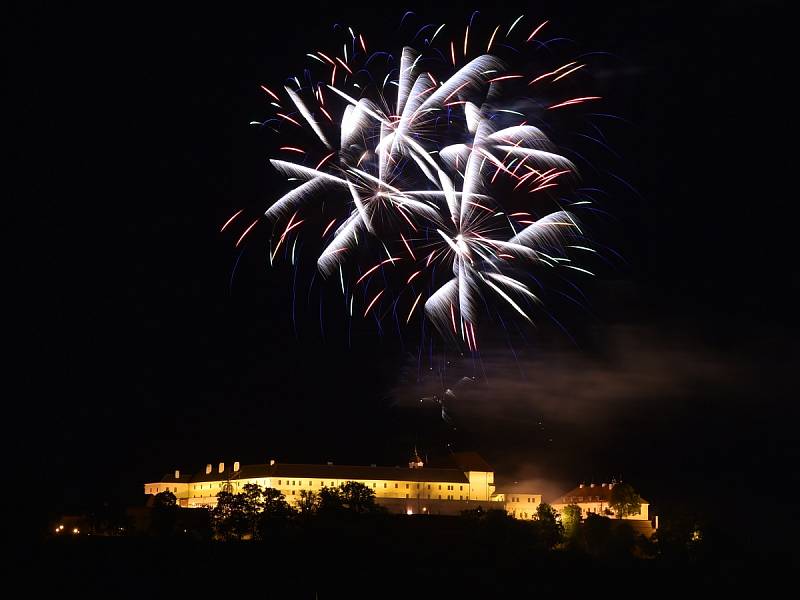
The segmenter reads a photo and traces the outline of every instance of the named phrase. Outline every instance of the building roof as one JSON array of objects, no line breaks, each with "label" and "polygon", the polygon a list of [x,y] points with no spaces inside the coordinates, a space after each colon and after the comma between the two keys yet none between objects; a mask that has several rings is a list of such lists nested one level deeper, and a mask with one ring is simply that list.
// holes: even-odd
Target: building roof
[{"label": "building roof", "polygon": [[492,472],[493,469],[477,452],[471,451],[465,452],[455,452],[450,455],[451,460],[459,467],[463,469],[465,472],[469,471]]},{"label": "building roof", "polygon": [[[610,502],[612,490],[615,484],[582,484],[554,500],[553,504],[568,504],[586,502]],[[643,498],[642,503],[648,504]]]},{"label": "building roof", "polygon": [[181,478],[176,480],[173,474],[166,474],[160,482],[204,482],[247,479],[270,478],[303,478],[341,480],[386,480],[416,482],[443,482],[468,483],[469,481],[462,470],[454,468],[420,468],[342,465],[294,464],[277,463],[273,465],[242,465],[238,471],[227,470],[220,474],[216,465],[212,465],[211,473],[206,474],[204,469],[193,476],[185,476],[181,473]]}]

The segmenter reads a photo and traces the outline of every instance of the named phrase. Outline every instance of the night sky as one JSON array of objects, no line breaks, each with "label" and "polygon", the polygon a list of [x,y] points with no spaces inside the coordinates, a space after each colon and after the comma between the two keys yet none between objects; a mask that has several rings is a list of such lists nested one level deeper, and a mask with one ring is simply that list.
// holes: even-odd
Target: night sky
[{"label": "night sky", "polygon": [[[478,20],[508,23],[524,11],[533,20],[551,19],[552,33],[575,40],[563,52],[608,52],[590,83],[606,98],[605,109],[624,118],[606,129],[612,150],[597,173],[583,173],[607,189],[609,217],[597,234],[624,257],[585,287],[588,311],[554,300],[552,307],[568,332],[546,324],[514,342],[516,361],[504,343],[488,343],[480,373],[487,379],[462,392],[448,407],[452,425],[420,397],[439,393],[476,368],[455,355],[443,380],[418,367],[413,332],[377,334],[373,322],[358,323],[350,333],[331,307],[319,325],[319,280],[309,291],[310,268],[299,278],[293,325],[292,270],[267,265],[266,228],[239,252],[219,228],[240,207],[255,215],[287,189],[266,163],[277,137],[247,124],[271,114],[259,84],[275,85],[303,68],[305,52],[334,43],[335,22],[363,30],[373,46],[398,49],[404,38],[396,31],[406,7],[383,2],[371,7],[301,9],[293,16],[262,9],[166,9],[138,4],[88,10],[38,7],[15,11],[6,52],[15,107],[5,118],[20,135],[12,150],[21,184],[7,201],[20,210],[5,288],[23,301],[9,318],[19,335],[22,368],[9,374],[7,403],[21,406],[29,474],[35,479],[43,512],[82,510],[99,502],[138,502],[143,482],[175,468],[194,470],[222,460],[402,464],[415,443],[433,458],[450,448],[479,450],[508,477],[539,479],[557,493],[578,481],[627,479],[658,507],[685,500],[726,509],[748,499],[766,500],[797,478],[795,382],[798,272],[794,262],[793,175],[782,141],[792,120],[782,83],[789,58],[778,2],[694,3],[678,7],[665,2],[637,8],[559,3],[481,11]],[[473,5],[419,11],[419,22],[448,22],[463,29]],[[631,184],[615,183],[609,171]]]}]

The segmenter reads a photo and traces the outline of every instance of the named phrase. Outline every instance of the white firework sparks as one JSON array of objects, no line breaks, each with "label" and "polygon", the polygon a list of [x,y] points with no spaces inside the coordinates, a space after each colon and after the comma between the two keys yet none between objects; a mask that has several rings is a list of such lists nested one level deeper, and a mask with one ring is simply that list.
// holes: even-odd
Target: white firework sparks
[{"label": "white firework sparks", "polygon": [[[302,222],[299,212],[335,198],[350,215],[329,223],[322,234],[326,240],[316,264],[325,277],[337,273],[345,292],[342,268],[360,245],[376,241],[387,256],[375,257],[372,264],[354,283],[358,286],[385,265],[411,265],[412,274],[405,282],[406,287],[422,282],[435,266],[445,264],[452,269],[453,277],[435,289],[431,277],[427,294],[414,289],[408,294],[407,323],[420,305],[440,332],[455,335],[476,351],[475,325],[479,318],[478,299],[487,294],[506,304],[528,321],[533,321],[527,307],[540,301],[527,284],[514,275],[521,264],[554,268],[565,262],[565,240],[582,236],[576,217],[563,209],[534,218],[528,212],[507,214],[496,184],[498,178],[530,193],[556,188],[561,181],[577,178],[577,167],[554,147],[542,130],[528,123],[525,113],[517,110],[516,97],[503,98],[508,85],[536,85],[564,77],[584,66],[571,63],[533,78],[509,71],[504,62],[488,52],[468,60],[468,29],[463,40],[465,65],[456,68],[458,43],[450,42],[448,55],[432,53],[430,42],[422,50],[404,46],[399,57],[399,67],[388,72],[382,81],[370,75],[364,36],[352,34],[352,49],[341,57],[318,51],[308,55],[326,75],[304,86],[294,77],[294,87],[284,86],[288,102],[263,85],[282,128],[309,128],[316,148],[281,147],[301,157],[301,161],[269,160],[275,170],[300,184],[273,203],[264,214],[273,224],[289,219],[271,255],[271,260],[291,230],[295,232]],[[391,294],[382,289],[366,298],[364,317]],[[546,108],[570,107],[598,97],[587,96],[559,101]],[[515,32],[526,44],[547,22],[527,36],[521,25]],[[448,66],[454,72],[442,78],[431,64]],[[485,48],[491,49],[500,25],[496,26]],[[392,255],[387,246],[401,243],[399,255]],[[507,29],[508,39],[521,17]]]}]

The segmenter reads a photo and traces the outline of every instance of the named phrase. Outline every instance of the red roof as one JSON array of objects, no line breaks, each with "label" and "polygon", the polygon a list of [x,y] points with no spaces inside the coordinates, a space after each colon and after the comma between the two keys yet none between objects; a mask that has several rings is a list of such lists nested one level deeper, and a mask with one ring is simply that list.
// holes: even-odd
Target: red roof
[{"label": "red roof", "polygon": [[[582,484],[554,500],[553,504],[574,504],[590,502],[610,502],[612,490],[615,484]],[[647,502],[642,499],[642,502]]]}]

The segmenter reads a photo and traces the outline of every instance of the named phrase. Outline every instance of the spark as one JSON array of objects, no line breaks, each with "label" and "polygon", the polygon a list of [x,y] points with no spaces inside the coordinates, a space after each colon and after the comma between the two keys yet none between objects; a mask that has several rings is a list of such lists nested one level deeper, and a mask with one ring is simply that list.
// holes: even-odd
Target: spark
[{"label": "spark", "polygon": [[259,86],[268,94],[272,97],[278,102],[280,102],[280,98],[268,88],[263,85]]},{"label": "spark", "polygon": [[406,282],[406,284],[410,284],[412,280],[413,280],[423,272],[420,270],[418,270],[410,276]]},{"label": "spark", "polygon": [[223,232],[231,222],[239,216],[244,210],[245,209],[240,209],[227,220],[220,230],[220,232]]},{"label": "spark", "polygon": [[244,232],[237,241],[234,247],[238,247],[241,243],[245,237],[250,231],[258,222],[257,218]]},{"label": "spark", "polygon": [[385,264],[395,262],[401,260],[400,258],[389,258],[382,261],[371,268],[360,277],[355,283],[358,284],[376,270]]},{"label": "spark", "polygon": [[373,305],[374,305],[384,292],[386,290],[381,290],[370,303],[365,311],[363,316],[366,317]]},{"label": "spark", "polygon": [[526,43],[531,41],[536,34],[550,21],[546,20],[545,21],[535,28],[528,38],[527,37]]},{"label": "spark", "polygon": [[419,301],[421,299],[422,293],[420,293],[413,304],[406,320],[406,324],[408,324]]},{"label": "spark", "polygon": [[299,127],[302,127],[299,122],[298,122],[294,119],[282,113],[276,113],[277,115],[278,116],[293,123],[294,124]]},{"label": "spark", "polygon": [[518,17],[512,24],[509,28],[507,32],[505,37],[507,37],[518,23],[524,16],[524,14]]},{"label": "spark", "polygon": [[564,73],[553,79],[554,82],[559,80],[564,77],[586,66],[582,64],[575,67]]},{"label": "spark", "polygon": [[602,99],[602,97],[598,96],[586,96],[588,97],[583,97],[571,99],[555,105],[548,107],[548,109],[553,109],[566,106],[569,106],[582,103],[588,101]]},{"label": "spark", "polygon": [[416,261],[416,258],[410,246],[403,235],[401,233],[401,238],[409,253],[414,261]]},{"label": "spark", "polygon": [[508,76],[503,76],[495,78],[489,80],[490,83],[494,82],[499,81],[518,78],[522,78],[524,76],[520,75],[506,75]]},{"label": "spark", "polygon": [[491,47],[494,40],[496,34],[500,27],[500,25],[498,25],[494,30],[492,34],[488,43],[486,53],[487,51],[487,53],[491,51]]},{"label": "spark", "polygon": [[336,221],[336,219],[332,219],[322,233],[321,237],[324,238],[325,236]]},{"label": "spark", "polygon": [[331,152],[325,157],[321,160],[315,168],[317,170],[319,170],[325,162],[335,155],[335,152]]}]

